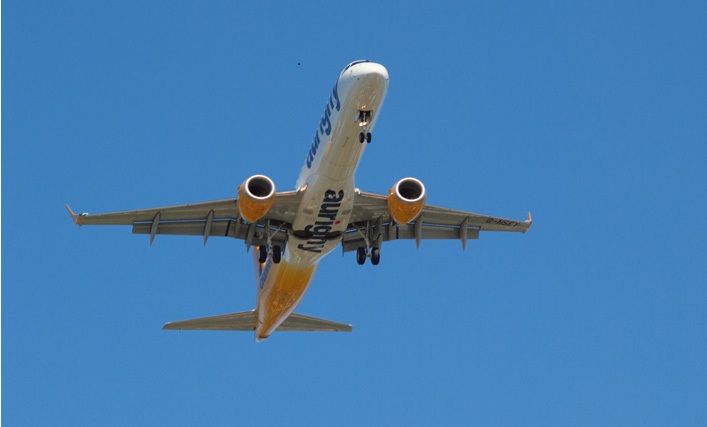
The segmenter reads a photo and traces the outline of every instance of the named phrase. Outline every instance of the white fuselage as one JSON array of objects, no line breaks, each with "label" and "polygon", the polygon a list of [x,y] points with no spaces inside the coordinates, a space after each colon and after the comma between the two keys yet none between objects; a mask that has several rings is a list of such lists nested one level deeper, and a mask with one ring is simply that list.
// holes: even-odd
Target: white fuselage
[{"label": "white fuselage", "polygon": [[338,79],[328,100],[296,185],[303,194],[302,200],[294,220],[283,259],[278,265],[269,260],[261,264],[256,261],[256,269],[258,288],[256,339],[265,339],[292,313],[303,297],[315,272],[318,262],[340,244],[342,235],[347,228],[353,205],[354,195],[354,176],[362,154],[367,143],[359,140],[361,132],[371,132],[385,97],[388,84],[388,72],[382,65],[365,61],[357,61],[346,67]]}]

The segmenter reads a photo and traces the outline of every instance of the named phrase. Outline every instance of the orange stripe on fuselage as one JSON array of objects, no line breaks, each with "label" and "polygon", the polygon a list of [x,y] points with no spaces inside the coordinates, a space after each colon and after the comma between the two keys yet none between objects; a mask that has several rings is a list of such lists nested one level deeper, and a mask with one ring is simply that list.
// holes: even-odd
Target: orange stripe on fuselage
[{"label": "orange stripe on fuselage", "polygon": [[264,270],[265,278],[259,278],[258,282],[263,284],[262,289],[258,289],[258,299],[257,303],[258,321],[256,328],[256,339],[261,340],[267,338],[295,309],[302,299],[315,273],[316,265],[306,265],[302,266],[289,263],[284,259],[278,264],[273,264],[270,258],[267,262],[271,264],[268,270],[265,265],[260,265]]}]

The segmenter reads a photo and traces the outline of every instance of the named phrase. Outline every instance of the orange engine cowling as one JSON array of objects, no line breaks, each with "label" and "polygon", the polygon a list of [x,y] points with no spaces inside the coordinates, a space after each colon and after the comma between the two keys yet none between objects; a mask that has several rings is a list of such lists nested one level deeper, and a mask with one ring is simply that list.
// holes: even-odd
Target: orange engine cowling
[{"label": "orange engine cowling", "polygon": [[388,205],[388,209],[395,222],[399,224],[405,224],[410,222],[416,218],[424,207],[426,196],[426,191],[422,182],[417,179],[409,177],[400,180],[389,190]]},{"label": "orange engine cowling", "polygon": [[256,222],[266,214],[274,202],[275,195],[276,191],[274,182],[266,176],[262,175],[254,175],[247,179],[243,183],[238,189],[238,206],[242,218],[249,222]]}]

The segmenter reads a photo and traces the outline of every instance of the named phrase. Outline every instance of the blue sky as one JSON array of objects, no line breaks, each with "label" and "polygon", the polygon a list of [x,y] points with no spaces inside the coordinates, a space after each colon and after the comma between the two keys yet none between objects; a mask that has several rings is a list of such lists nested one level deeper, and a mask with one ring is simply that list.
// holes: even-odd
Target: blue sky
[{"label": "blue sky", "polygon": [[[2,2],[2,421],[9,425],[588,425],[704,425],[707,420],[707,236],[702,223],[707,214],[707,6],[702,2],[383,2],[379,4],[194,2],[188,1],[59,2],[26,0]],[[381,266],[357,266],[354,254],[332,253],[321,266],[298,312],[354,324],[353,334],[280,333],[257,345],[250,333],[162,332],[164,322],[252,309],[256,295],[251,258],[241,241],[159,236],[151,248],[147,236],[133,236],[129,227],[74,227],[62,206],[95,213],[235,197],[237,185],[255,173],[267,174],[282,191],[293,188],[333,82],[347,62],[364,57],[386,65],[391,81],[374,139],[357,171],[357,187],[383,193],[401,177],[414,176],[426,183],[429,204],[521,219],[531,210],[536,223],[527,235],[485,234],[462,251],[459,242],[393,242],[383,246]]]}]

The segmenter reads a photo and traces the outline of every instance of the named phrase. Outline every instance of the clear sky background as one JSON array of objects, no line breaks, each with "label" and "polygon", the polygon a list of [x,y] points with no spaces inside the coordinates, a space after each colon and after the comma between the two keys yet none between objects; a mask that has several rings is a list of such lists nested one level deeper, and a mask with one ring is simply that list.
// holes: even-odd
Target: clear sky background
[{"label": "clear sky background", "polygon": [[[707,425],[707,172],[707,4],[703,2],[369,2],[37,1],[2,2],[2,422],[8,426],[241,425],[455,425],[546,426]],[[259,345],[251,333],[161,331],[164,322],[252,309],[256,298],[251,259],[242,241],[214,238],[159,236],[151,248],[147,236],[132,236],[130,227],[75,227],[63,207],[68,202],[78,212],[96,213],[235,197],[237,185],[254,173],[268,174],[282,191],[293,188],[332,86],[344,66],[356,58],[382,62],[390,72],[389,92],[374,135],[357,172],[357,187],[382,194],[401,177],[416,176],[426,184],[430,204],[520,219],[530,210],[536,223],[527,235],[486,233],[462,251],[459,241],[392,242],[383,246],[381,266],[357,266],[354,253],[333,252],[322,264],[298,312],[354,324],[351,334],[277,333]]]}]

